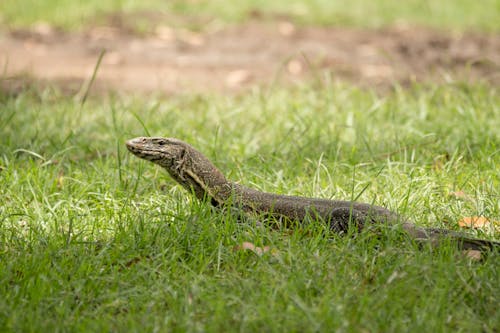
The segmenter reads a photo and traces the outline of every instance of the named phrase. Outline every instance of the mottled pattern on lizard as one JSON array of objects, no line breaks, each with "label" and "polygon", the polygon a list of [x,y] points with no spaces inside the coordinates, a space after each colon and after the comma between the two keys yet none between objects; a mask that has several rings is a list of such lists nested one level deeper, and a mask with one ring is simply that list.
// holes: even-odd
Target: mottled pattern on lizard
[{"label": "mottled pattern on lizard", "polygon": [[444,237],[455,239],[462,249],[491,249],[500,247],[500,243],[493,241],[472,238],[464,234],[442,229],[426,228],[419,227],[401,216],[382,207],[364,203],[349,201],[321,199],[273,194],[255,190],[229,181],[207,157],[185,142],[174,138],[148,137],[140,137],[130,140],[126,143],[128,150],[139,157],[157,164],[166,169],[173,179],[201,200],[209,200],[215,207],[234,206],[246,212],[252,212],[278,218],[301,222],[309,218],[325,221],[333,231],[341,233],[346,231],[353,226],[360,230],[368,224],[383,224],[400,225],[403,230],[416,240],[429,242],[436,244]]}]

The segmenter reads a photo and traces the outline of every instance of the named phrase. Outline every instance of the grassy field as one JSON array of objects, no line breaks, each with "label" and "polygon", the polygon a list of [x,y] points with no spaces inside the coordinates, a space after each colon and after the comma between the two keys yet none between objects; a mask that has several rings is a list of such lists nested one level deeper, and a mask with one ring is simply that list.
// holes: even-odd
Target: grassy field
[{"label": "grassy field", "polygon": [[[367,27],[377,27],[399,23],[407,23],[462,30],[467,29],[474,29],[496,31],[500,30],[500,0],[444,0],[440,1],[420,0],[393,1],[389,0],[352,0],[347,4],[343,1],[317,0],[276,0],[271,2],[260,0],[247,0],[232,2],[217,0],[186,1],[182,0],[146,0],[142,1],[124,0],[92,0],[84,1],[62,0],[18,0],[18,1],[0,1],[0,21],[12,26],[28,26],[39,21],[46,22],[69,29],[75,29],[88,24],[98,22],[111,13],[134,13],[138,11],[169,14],[213,19],[223,22],[238,22],[257,17],[287,17],[297,22],[306,24],[347,25]],[[135,17],[141,30],[151,20],[141,20]]]},{"label": "grassy field", "polygon": [[[128,96],[119,93],[89,98],[85,103],[56,89],[29,86],[17,93],[0,92],[0,332],[227,332],[321,332],[500,332],[500,257],[493,253],[478,261],[466,257],[450,242],[437,248],[419,247],[397,230],[383,230],[378,234],[367,232],[343,238],[329,233],[319,221],[281,231],[256,225],[254,218],[240,223],[235,216],[193,199],[162,170],[127,153],[124,143],[129,138],[146,135],[177,137],[192,144],[209,157],[232,180],[267,192],[326,198],[351,199],[378,204],[409,217],[420,225],[458,230],[457,221],[466,216],[484,216],[500,222],[500,96],[496,87],[474,83],[428,84],[395,89],[383,94],[324,78],[289,87],[259,88],[237,95]],[[351,1],[348,7],[332,1],[275,1],[269,8],[264,1],[223,2],[219,1],[111,1],[0,1],[3,26],[26,26],[41,20],[74,30],[114,11],[131,12],[151,7],[184,15],[206,15],[230,22],[248,19],[250,11],[287,14],[303,24],[344,24],[371,27],[402,21],[454,29],[499,30],[499,0],[469,1]],[[272,249],[262,255],[236,248],[244,242]],[[467,231],[473,236],[499,240],[499,231]]]},{"label": "grassy field", "polygon": [[[431,86],[400,90],[383,97],[334,82],[285,90],[257,91],[238,97],[206,96],[180,96],[169,98],[114,97],[90,100],[83,106],[51,89],[29,89],[17,95],[1,95],[0,186],[0,331],[304,331],[389,332],[498,331],[500,324],[498,305],[500,289],[499,257],[493,254],[480,263],[466,258],[449,243],[435,250],[421,249],[395,231],[376,236],[366,233],[353,237],[325,236],[324,225],[312,223],[291,231],[276,231],[236,221],[235,217],[195,201],[160,169],[125,152],[124,140],[141,135],[158,135],[182,138],[206,153],[231,179],[266,191],[329,198],[354,198],[383,205],[413,218],[418,224],[456,229],[456,221],[464,216],[481,215],[500,220],[500,153],[500,99],[496,90],[485,86],[465,85]],[[261,256],[234,248],[244,241],[274,249]],[[451,193],[463,190],[469,198],[457,198]],[[496,235],[479,233],[480,237],[491,238]]]}]

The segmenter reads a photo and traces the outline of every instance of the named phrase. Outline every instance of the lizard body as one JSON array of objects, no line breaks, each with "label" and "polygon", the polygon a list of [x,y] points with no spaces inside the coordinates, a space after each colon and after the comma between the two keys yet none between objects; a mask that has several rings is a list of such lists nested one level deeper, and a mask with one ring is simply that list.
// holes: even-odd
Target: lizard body
[{"label": "lizard body", "polygon": [[425,228],[419,227],[397,214],[382,207],[364,203],[336,200],[310,198],[275,194],[258,191],[229,181],[206,156],[185,142],[174,138],[148,137],[139,137],[126,142],[128,150],[139,157],[157,164],[166,169],[173,179],[189,191],[193,192],[199,200],[209,199],[212,205],[219,207],[230,205],[236,206],[246,212],[253,212],[279,218],[297,221],[303,221],[309,217],[319,219],[328,223],[331,229],[337,232],[346,232],[350,225],[354,225],[360,230],[368,223],[377,223],[400,224],[403,230],[416,240],[435,243],[443,237],[451,237],[457,240],[460,247],[464,249],[478,249],[499,247],[500,243],[493,241],[471,238],[466,235],[443,229]]}]

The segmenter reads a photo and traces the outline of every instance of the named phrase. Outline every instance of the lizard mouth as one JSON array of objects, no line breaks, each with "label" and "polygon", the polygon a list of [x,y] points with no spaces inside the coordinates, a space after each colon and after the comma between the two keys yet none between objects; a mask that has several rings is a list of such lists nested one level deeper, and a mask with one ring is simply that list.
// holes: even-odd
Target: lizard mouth
[{"label": "lizard mouth", "polygon": [[142,137],[137,137],[126,141],[126,146],[128,150],[134,153],[141,151],[153,151],[152,149],[148,149],[146,142],[147,142],[146,138]]},{"label": "lizard mouth", "polygon": [[147,148],[144,144],[144,140],[141,139],[143,138],[137,138],[126,141],[126,146],[129,151],[135,155],[145,159],[147,155],[148,156],[153,155],[153,150]]},{"label": "lizard mouth", "polygon": [[162,165],[162,162],[167,160],[166,156],[162,152],[161,150],[153,146],[148,144],[148,139],[143,137],[139,137],[126,141],[126,146],[129,151],[133,154],[138,157],[152,162],[158,164]]},{"label": "lizard mouth", "polygon": [[146,138],[144,137],[135,137],[137,138],[130,139],[126,141],[126,145],[129,146],[134,146],[140,144],[144,144],[146,142]]},{"label": "lizard mouth", "polygon": [[129,151],[133,153],[137,152],[138,150],[136,139],[134,139],[126,141],[126,146]]}]

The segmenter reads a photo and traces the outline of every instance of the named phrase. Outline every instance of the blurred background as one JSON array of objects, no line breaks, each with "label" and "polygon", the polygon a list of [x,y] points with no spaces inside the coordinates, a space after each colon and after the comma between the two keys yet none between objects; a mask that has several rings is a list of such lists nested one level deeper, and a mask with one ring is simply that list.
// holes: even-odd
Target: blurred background
[{"label": "blurred background", "polygon": [[272,1],[172,1],[150,0],[143,1],[107,0],[74,1],[66,0],[21,0],[0,2],[0,62],[4,72],[3,89],[17,89],[27,80],[41,84],[54,84],[70,91],[78,91],[91,77],[99,62],[99,69],[90,92],[117,91],[176,93],[183,92],[240,91],[250,87],[281,83],[292,84],[308,78],[324,75],[378,89],[426,81],[441,82],[453,79],[483,81],[499,84],[500,44],[500,5],[498,0],[446,0],[440,1],[410,0],[402,2],[383,0],[324,1],[320,0]]}]

